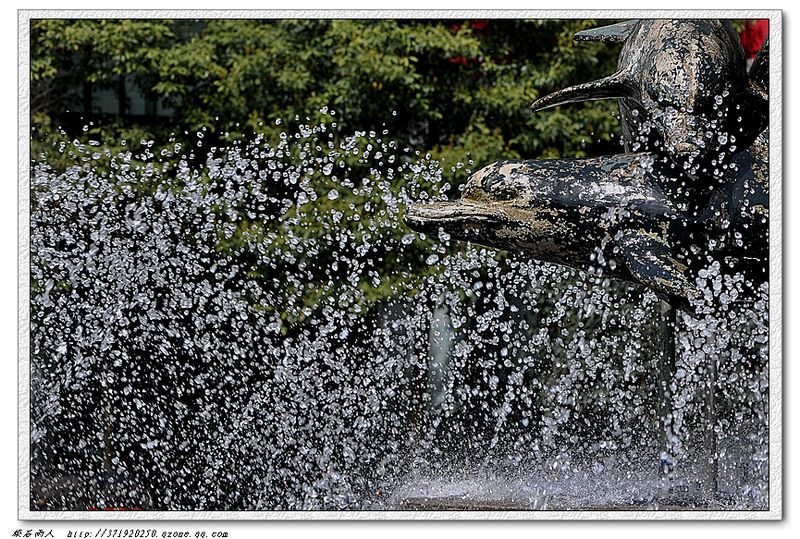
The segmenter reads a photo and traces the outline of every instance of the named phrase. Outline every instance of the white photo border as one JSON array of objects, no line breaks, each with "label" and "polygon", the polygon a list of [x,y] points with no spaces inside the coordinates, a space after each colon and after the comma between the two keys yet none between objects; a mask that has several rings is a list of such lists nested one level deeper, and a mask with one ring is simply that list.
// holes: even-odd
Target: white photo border
[{"label": "white photo border", "polygon": [[[114,9],[110,10],[56,10],[18,10],[18,126],[19,130],[18,169],[18,503],[18,518],[22,520],[111,520],[121,521],[176,520],[220,521],[229,520],[595,520],[781,520],[783,515],[783,405],[782,282],[783,264],[782,249],[783,95],[783,43],[781,10],[710,9],[706,10],[638,10],[622,9],[600,10],[573,9],[561,10],[473,9],[453,10],[151,10]],[[757,511],[653,510],[627,511],[355,511],[30,511],[30,334],[30,80],[30,20],[40,18],[319,18],[358,18],[405,19],[421,17],[432,19],[470,18],[521,18],[556,19],[701,18],[768,19],[770,39],[769,141],[770,207],[769,239],[770,243],[769,306],[769,509]]]}]

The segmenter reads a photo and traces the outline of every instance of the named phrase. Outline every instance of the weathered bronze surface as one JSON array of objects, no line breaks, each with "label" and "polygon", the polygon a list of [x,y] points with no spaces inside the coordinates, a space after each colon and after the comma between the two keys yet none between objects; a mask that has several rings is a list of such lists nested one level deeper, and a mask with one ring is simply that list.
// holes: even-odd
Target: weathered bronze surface
[{"label": "weathered bronze surface", "polygon": [[729,145],[708,134],[727,133],[738,138],[740,148],[746,148],[767,125],[767,96],[759,80],[753,81],[748,77],[744,53],[738,37],[729,21],[709,20],[641,20],[619,25],[578,33],[575,37],[579,40],[591,38],[625,42],[619,56],[617,72],[605,78],[564,89],[537,100],[532,107],[534,111],[568,103],[595,99],[618,98],[623,139],[627,151],[657,151],[682,164],[688,160],[705,166]]},{"label": "weathered bronze surface", "polygon": [[538,260],[571,266],[648,286],[673,305],[682,306],[701,294],[696,284],[697,274],[714,260],[756,284],[766,281],[768,261],[768,157],[767,103],[768,69],[767,41],[748,77],[743,50],[729,22],[708,20],[641,20],[578,33],[578,40],[624,41],[617,72],[608,78],[562,90],[536,101],[534,110],[589,99],[618,98],[626,154],[592,158],[518,161],[506,160],[485,166],[469,179],[460,201],[412,205],[404,218],[410,228],[429,233],[442,229],[458,239],[527,254]]}]

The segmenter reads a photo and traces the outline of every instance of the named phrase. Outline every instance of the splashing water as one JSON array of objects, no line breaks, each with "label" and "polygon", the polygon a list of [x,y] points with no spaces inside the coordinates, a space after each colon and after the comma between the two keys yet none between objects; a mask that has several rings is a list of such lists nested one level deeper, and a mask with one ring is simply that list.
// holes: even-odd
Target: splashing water
[{"label": "splashing water", "polygon": [[[409,233],[398,218],[411,200],[444,199],[450,187],[440,162],[384,139],[387,133],[358,132],[344,138],[329,124],[290,127],[274,142],[261,137],[247,143],[183,154],[177,143],[155,153],[147,140],[141,153],[113,153],[97,144],[62,143],[67,168],[34,161],[31,179],[31,443],[32,509],[129,506],[147,509],[397,509],[435,498],[531,509],[663,506],[664,481],[657,470],[664,422],[659,413],[660,302],[654,294],[639,287],[450,240],[446,233],[430,239]],[[735,300],[742,280],[712,264],[699,284],[708,293],[680,323],[669,442],[677,463],[669,480],[672,490],[691,493],[703,468],[703,422],[708,369],[715,368],[717,464],[722,507],[757,510],[767,505],[767,285],[755,303],[739,306]]]}]

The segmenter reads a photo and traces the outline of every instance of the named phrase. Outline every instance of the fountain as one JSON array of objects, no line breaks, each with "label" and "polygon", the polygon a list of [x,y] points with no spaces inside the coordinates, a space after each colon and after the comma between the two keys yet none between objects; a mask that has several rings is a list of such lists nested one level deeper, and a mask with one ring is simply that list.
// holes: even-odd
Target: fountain
[{"label": "fountain", "polygon": [[[702,303],[721,313],[733,303],[759,297],[754,283],[761,283],[768,272],[768,153],[766,76],[768,43],[767,39],[748,78],[739,39],[729,22],[706,20],[634,20],[578,33],[575,39],[623,42],[618,71],[609,77],[556,92],[534,102],[534,111],[583,100],[613,98],[620,99],[620,118],[626,154],[579,160],[501,161],[484,167],[470,178],[459,201],[415,204],[404,217],[409,226],[426,234],[441,230],[458,239],[525,253],[536,259],[582,269],[589,273],[639,283],[655,291],[664,302],[664,363],[661,367],[666,443],[658,464],[667,475],[674,465],[671,387],[676,363],[674,343],[675,306],[691,313]],[[715,399],[717,358],[711,358],[707,370],[705,495],[714,496],[718,490]],[[734,295],[697,288],[708,275],[708,262],[718,260],[744,280]]]},{"label": "fountain", "polygon": [[[698,109],[684,116],[657,100],[641,102],[662,81],[630,78],[629,64],[645,70],[648,61],[630,44],[650,41],[662,24],[690,25],[704,44],[726,42],[730,30],[715,21],[641,21],[578,34],[583,39],[628,40],[614,85],[583,85],[537,102],[537,108],[582,98],[621,97],[626,154],[577,160],[501,161],[473,173],[458,202],[447,201],[449,171],[429,155],[390,142],[386,129],[338,135],[334,110],[322,109],[312,118],[295,118],[280,136],[211,148],[200,130],[193,146],[143,140],[135,150],[112,152],[97,141],[64,140],[60,147],[64,168],[35,158],[31,176],[31,511],[131,508],[146,510],[647,509],[765,509],[768,504],[767,310],[766,237],[766,131],[749,117],[731,120],[727,111],[758,105],[765,94],[765,55],[743,79],[736,50],[718,46],[725,59],[685,58],[688,67],[722,66],[705,86],[720,95],[696,94]],[[675,124],[714,126],[714,138],[672,139]],[[422,260],[427,270],[415,275],[407,268]]]}]

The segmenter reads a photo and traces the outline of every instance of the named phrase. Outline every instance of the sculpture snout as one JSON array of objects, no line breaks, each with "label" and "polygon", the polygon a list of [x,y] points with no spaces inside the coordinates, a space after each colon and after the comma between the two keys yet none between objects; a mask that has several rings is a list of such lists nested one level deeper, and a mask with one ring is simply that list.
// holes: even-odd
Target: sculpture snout
[{"label": "sculpture snout", "polygon": [[404,221],[411,229],[425,233],[435,233],[440,228],[449,231],[461,229],[470,224],[485,224],[493,220],[493,215],[480,206],[462,201],[438,201],[438,202],[410,205],[404,217]]}]

